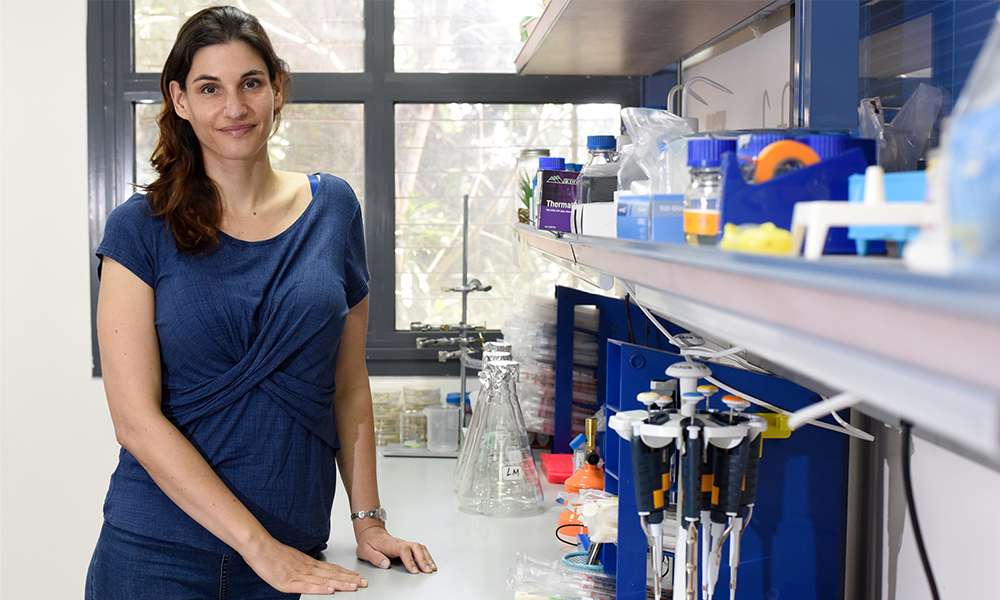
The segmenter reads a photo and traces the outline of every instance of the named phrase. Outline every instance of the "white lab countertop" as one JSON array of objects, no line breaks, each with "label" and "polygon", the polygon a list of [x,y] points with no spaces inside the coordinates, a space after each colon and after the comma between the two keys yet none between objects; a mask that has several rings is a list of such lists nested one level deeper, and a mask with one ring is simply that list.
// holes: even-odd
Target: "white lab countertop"
[{"label": "white lab countertop", "polygon": [[332,519],[331,537],[323,559],[359,572],[369,583],[368,588],[358,590],[357,597],[372,600],[406,598],[410,600],[450,599],[507,600],[513,598],[514,592],[507,589],[507,570],[515,564],[517,552],[550,560],[556,560],[574,549],[557,541],[554,534],[562,507],[554,501],[562,486],[549,484],[542,477],[545,499],[543,512],[535,516],[518,518],[494,518],[461,512],[451,483],[457,460],[452,458],[391,457],[380,450],[377,463],[380,498],[388,513],[387,527],[394,536],[423,543],[430,551],[438,568],[434,574],[412,574],[399,564],[385,571],[358,560],[346,493],[339,481]]}]

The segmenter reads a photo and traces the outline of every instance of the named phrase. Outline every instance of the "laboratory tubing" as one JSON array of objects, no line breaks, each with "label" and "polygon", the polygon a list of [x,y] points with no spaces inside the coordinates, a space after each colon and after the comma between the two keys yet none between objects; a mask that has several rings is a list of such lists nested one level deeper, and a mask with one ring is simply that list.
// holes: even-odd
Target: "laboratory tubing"
[{"label": "laboratory tubing", "polygon": [[616,137],[612,135],[587,136],[587,144],[588,152],[590,156],[588,162],[581,168],[580,176],[577,180],[577,201],[582,204],[598,202],[612,202],[614,198],[614,193],[618,188],[619,156]]},{"label": "laboratory tubing", "polygon": [[724,152],[735,150],[736,142],[731,139],[693,139],[688,142],[688,165],[691,169],[691,179],[684,197],[684,206],[683,215],[685,238],[689,245],[716,246],[721,236],[721,206],[722,192],[721,157]]},{"label": "laboratory tubing", "polygon": [[463,511],[497,517],[516,517],[533,515],[542,511],[543,493],[517,397],[516,384],[519,377],[519,369],[517,361],[493,361],[485,366],[486,378],[490,385],[486,399],[476,410],[483,410],[479,427],[481,434],[470,434],[466,441],[470,446],[469,461],[457,491],[457,501]]}]

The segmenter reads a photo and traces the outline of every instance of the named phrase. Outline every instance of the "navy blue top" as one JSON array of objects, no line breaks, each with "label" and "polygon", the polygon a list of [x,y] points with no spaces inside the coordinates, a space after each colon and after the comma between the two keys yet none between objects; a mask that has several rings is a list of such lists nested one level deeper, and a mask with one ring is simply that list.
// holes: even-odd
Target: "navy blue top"
[{"label": "navy blue top", "polygon": [[[335,457],[339,444],[333,407],[336,363],[347,311],[368,295],[368,275],[360,205],[347,182],[323,173],[303,214],[287,229],[269,240],[246,242],[220,232],[220,245],[206,253],[193,255],[179,251],[162,218],[154,218],[144,194],[136,194],[110,214],[97,256],[113,258],[150,286],[155,292],[155,322],[162,362],[162,411],[201,453],[223,481],[276,539],[306,552],[324,544],[329,537],[331,509],[336,485]],[[175,506],[128,451],[122,448],[105,503],[105,519],[114,526],[143,535],[223,554],[234,551]]]}]

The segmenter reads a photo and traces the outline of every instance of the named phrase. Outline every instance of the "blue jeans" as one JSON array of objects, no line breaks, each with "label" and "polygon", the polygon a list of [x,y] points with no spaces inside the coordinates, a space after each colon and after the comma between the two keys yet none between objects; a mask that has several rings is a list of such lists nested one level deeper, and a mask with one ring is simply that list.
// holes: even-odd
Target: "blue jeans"
[{"label": "blue jeans", "polygon": [[226,555],[208,552],[131,533],[104,523],[89,569],[86,587],[86,600],[282,600],[301,598],[298,594],[285,594],[277,591],[261,579],[238,554]]}]

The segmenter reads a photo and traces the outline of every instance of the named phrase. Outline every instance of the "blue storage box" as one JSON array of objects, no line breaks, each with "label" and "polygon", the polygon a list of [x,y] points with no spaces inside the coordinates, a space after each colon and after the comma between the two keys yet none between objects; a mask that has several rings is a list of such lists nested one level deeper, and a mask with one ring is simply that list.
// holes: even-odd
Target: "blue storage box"
[{"label": "blue storage box", "polygon": [[[885,198],[886,202],[923,202],[926,195],[926,174],[922,171],[907,171],[903,172],[885,173],[884,178]],[[903,244],[917,235],[921,229],[916,226],[878,226],[865,225],[848,227],[848,238],[855,240],[857,254],[863,256],[867,254],[870,241],[893,241]],[[864,202],[865,174],[856,174],[850,176],[848,182],[849,202]]]}]

